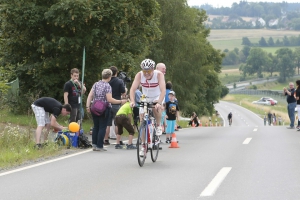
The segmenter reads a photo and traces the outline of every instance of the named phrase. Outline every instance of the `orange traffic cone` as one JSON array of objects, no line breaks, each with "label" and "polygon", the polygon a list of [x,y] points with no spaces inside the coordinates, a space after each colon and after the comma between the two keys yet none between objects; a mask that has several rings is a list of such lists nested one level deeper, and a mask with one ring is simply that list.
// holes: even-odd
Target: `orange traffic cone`
[{"label": "orange traffic cone", "polygon": [[194,120],[192,123],[192,127],[195,127]]},{"label": "orange traffic cone", "polygon": [[169,148],[179,148],[176,137],[176,134],[174,133],[172,133],[172,139],[171,144]]}]

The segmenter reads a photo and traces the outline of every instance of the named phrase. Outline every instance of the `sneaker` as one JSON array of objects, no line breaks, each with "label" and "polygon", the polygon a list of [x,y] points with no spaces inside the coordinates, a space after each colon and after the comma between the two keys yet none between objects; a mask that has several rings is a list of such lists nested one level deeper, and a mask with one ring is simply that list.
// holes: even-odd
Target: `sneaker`
[{"label": "sneaker", "polygon": [[36,149],[41,149],[42,147],[42,145],[41,144],[37,144],[33,147]]},{"label": "sneaker", "polygon": [[182,129],[182,127],[178,125],[177,127],[178,129]]},{"label": "sneaker", "polygon": [[145,151],[144,147],[142,147],[139,153],[140,157],[143,157],[144,155],[144,149]]},{"label": "sneaker", "polygon": [[108,149],[100,148],[97,147],[92,150],[94,151],[100,151],[98,152],[108,151],[106,150]]},{"label": "sneaker", "polygon": [[166,143],[171,143],[170,139],[167,138]]},{"label": "sneaker", "polygon": [[118,144],[116,144],[115,147],[115,149],[123,149],[122,145]]},{"label": "sneaker", "polygon": [[133,149],[137,149],[137,147],[135,145],[131,144],[126,146],[128,147],[126,149],[128,150]]},{"label": "sneaker", "polygon": [[161,134],[162,136],[162,130],[161,126],[158,126],[156,129],[156,135],[160,136]]},{"label": "sneaker", "polygon": [[295,129],[295,127],[287,127],[287,129]]},{"label": "sneaker", "polygon": [[166,134],[166,132],[161,133],[164,134]]},{"label": "sneaker", "polygon": [[124,145],[124,144],[121,140],[120,143],[119,141],[120,145]]},{"label": "sneaker", "polygon": [[104,143],[104,145],[110,145],[109,140],[105,140]]}]

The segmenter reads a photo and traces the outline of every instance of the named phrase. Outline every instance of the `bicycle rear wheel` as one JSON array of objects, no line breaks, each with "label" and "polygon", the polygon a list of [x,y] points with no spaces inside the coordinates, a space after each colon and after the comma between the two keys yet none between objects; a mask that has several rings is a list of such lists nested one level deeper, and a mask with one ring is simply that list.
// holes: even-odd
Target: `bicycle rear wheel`
[{"label": "bicycle rear wheel", "polygon": [[147,155],[148,148],[147,141],[145,137],[146,130],[146,126],[145,123],[142,123],[139,129],[139,132],[137,140],[137,145],[136,143],[137,149],[137,155],[138,163],[140,166],[141,167],[143,166]]},{"label": "bicycle rear wheel", "polygon": [[156,134],[156,133],[155,129],[154,129],[152,141],[151,156],[152,161],[155,162],[156,162],[158,156],[159,150],[160,139]]}]

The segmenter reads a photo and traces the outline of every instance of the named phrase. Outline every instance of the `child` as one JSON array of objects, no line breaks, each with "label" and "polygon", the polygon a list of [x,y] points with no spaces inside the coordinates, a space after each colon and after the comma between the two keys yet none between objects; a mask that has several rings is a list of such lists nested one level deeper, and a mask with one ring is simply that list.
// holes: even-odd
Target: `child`
[{"label": "child", "polygon": [[134,133],[134,129],[132,123],[132,111],[130,105],[129,98],[128,101],[123,105],[121,107],[116,114],[115,120],[115,124],[118,128],[117,137],[117,144],[115,145],[115,149],[123,149],[123,148],[120,144],[121,134],[122,136],[123,130],[123,126],[129,133],[129,141],[127,147],[127,149],[136,149],[136,147],[132,142]]},{"label": "child", "polygon": [[171,134],[174,133],[175,129],[176,122],[176,118],[178,122],[179,118],[179,109],[177,104],[175,101],[175,93],[174,91],[170,91],[168,97],[169,95],[169,100],[170,101],[166,102],[166,119],[167,117],[166,124],[166,143],[171,143]]},{"label": "child", "polygon": [[163,134],[167,134],[166,133],[165,131],[167,130],[165,130],[166,120],[166,105],[167,104],[163,103],[163,109],[162,113],[161,122],[162,130]]}]

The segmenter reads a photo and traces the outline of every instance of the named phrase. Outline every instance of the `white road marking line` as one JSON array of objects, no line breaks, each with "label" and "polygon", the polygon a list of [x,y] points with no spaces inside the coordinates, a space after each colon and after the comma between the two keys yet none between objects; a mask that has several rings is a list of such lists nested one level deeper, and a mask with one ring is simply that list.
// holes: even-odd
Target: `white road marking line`
[{"label": "white road marking line", "polygon": [[256,132],[258,129],[256,128],[252,131]]},{"label": "white road marking line", "polygon": [[233,167],[225,167],[223,168],[222,168],[209,184],[202,192],[200,195],[201,196],[212,196],[218,188],[228,174],[232,168]]},{"label": "white road marking line", "polygon": [[246,138],[244,142],[242,143],[245,144],[249,144],[252,139],[253,138]]},{"label": "white road marking line", "polygon": [[0,173],[0,177],[3,176],[17,172],[32,168],[40,166],[54,162],[58,161],[72,157],[86,153],[90,152],[93,150],[91,149],[84,151],[77,153],[76,153],[66,156],[51,160],[39,163],[25,167],[20,168],[10,171],[2,173]]}]

